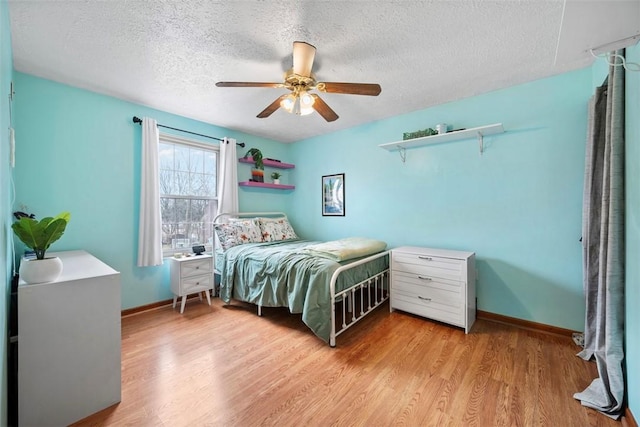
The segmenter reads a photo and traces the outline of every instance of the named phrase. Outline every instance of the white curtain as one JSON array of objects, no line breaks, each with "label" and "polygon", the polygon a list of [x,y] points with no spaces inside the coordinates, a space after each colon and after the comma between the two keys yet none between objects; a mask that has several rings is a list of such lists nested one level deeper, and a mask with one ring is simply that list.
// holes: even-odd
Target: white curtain
[{"label": "white curtain", "polygon": [[143,117],[142,125],[141,185],[138,247],[138,267],[162,265],[163,261],[162,244],[162,226],[160,204],[159,181],[159,161],[158,157],[159,145],[159,133],[156,120]]},{"label": "white curtain", "polygon": [[239,207],[238,200],[238,190],[237,167],[238,160],[236,146],[236,140],[232,138],[224,138],[220,145],[220,169],[218,187],[218,208],[217,213],[220,214],[226,212],[238,212]]}]

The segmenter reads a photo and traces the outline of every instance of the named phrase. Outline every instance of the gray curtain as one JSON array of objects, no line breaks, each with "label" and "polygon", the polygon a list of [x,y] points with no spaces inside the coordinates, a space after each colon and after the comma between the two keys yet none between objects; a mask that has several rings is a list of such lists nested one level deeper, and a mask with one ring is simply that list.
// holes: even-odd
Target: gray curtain
[{"label": "gray curtain", "polygon": [[[606,83],[597,89],[589,104],[589,123],[586,159],[583,210],[583,260],[584,288],[586,300],[586,317],[584,337],[584,350],[577,355],[586,360],[595,360],[599,376],[583,391],[574,395],[585,406],[593,408],[616,420],[622,413],[625,390],[623,369],[624,357],[624,138],[624,68],[620,66],[610,66]],[[622,50],[615,53],[624,55]],[[620,58],[615,58],[615,62],[620,62]]]}]

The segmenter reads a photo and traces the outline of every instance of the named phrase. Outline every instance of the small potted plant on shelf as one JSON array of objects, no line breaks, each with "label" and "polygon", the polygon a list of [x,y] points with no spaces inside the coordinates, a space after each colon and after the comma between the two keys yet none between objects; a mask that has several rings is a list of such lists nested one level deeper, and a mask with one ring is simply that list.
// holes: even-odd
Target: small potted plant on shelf
[{"label": "small potted plant on shelf", "polygon": [[48,217],[44,218],[39,221],[35,219],[33,215],[29,215],[22,212],[14,212],[17,221],[12,224],[13,231],[24,244],[35,252],[36,259],[23,259],[20,264],[19,273],[21,279],[30,284],[48,282],[56,280],[62,272],[62,261],[57,257],[45,257],[46,252],[53,242],[57,241],[63,235],[70,218],[70,212],[63,212],[54,217]]},{"label": "small potted plant on shelf", "polygon": [[280,180],[279,179],[282,175],[281,173],[277,172],[273,172],[272,174],[271,172],[271,177],[273,180],[273,184],[280,184]]},{"label": "small potted plant on shelf", "polygon": [[253,167],[251,172],[252,176],[251,181],[258,182],[264,182],[264,171],[263,156],[260,150],[256,148],[251,148],[245,153],[244,158],[251,156],[254,163],[254,167]]}]

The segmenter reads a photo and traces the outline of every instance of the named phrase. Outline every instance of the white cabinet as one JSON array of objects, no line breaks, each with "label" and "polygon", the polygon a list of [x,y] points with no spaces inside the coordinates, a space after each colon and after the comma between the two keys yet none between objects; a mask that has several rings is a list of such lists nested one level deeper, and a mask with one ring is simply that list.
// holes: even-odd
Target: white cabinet
[{"label": "white cabinet", "polygon": [[121,294],[120,273],[84,251],[47,253],[48,256],[57,256],[63,261],[63,270],[59,279],[53,282],[34,284],[18,283],[18,390],[19,426],[68,425],[121,401]]},{"label": "white cabinet", "polygon": [[209,291],[213,289],[214,282],[213,267],[213,257],[210,255],[198,255],[189,257],[177,258],[171,257],[171,289],[174,295],[173,302],[173,307],[175,308],[178,297],[182,297],[180,313],[183,313],[186,301],[186,297],[191,294],[205,292],[209,306],[211,304]]},{"label": "white cabinet", "polygon": [[475,265],[475,254],[471,252],[457,251],[406,246],[392,249],[390,310],[397,309],[464,328],[467,334],[471,328],[476,318]]}]

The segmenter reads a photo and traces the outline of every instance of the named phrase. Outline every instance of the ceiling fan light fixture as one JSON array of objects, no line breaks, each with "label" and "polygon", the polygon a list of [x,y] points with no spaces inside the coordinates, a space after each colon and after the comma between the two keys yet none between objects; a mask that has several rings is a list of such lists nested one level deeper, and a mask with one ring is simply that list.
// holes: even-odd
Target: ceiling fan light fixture
[{"label": "ceiling fan light fixture", "polygon": [[313,107],[315,100],[310,94],[305,91],[301,91],[298,96],[299,100],[299,115],[309,115],[315,111]]},{"label": "ceiling fan light fixture", "polygon": [[315,111],[313,107],[315,100],[310,94],[303,90],[298,92],[289,94],[281,100],[280,105],[284,110],[291,114],[302,115],[302,116],[311,114]]},{"label": "ceiling fan light fixture", "polygon": [[302,107],[303,106],[307,107],[311,107],[315,101],[315,99],[306,91],[300,91],[299,96]]},{"label": "ceiling fan light fixture", "polygon": [[312,107],[308,107],[300,106],[299,112],[296,114],[303,116],[305,116],[311,114],[315,111]]},{"label": "ceiling fan light fixture", "polygon": [[280,105],[283,109],[289,113],[293,113],[297,99],[295,95],[292,93],[288,95],[280,102]]}]

